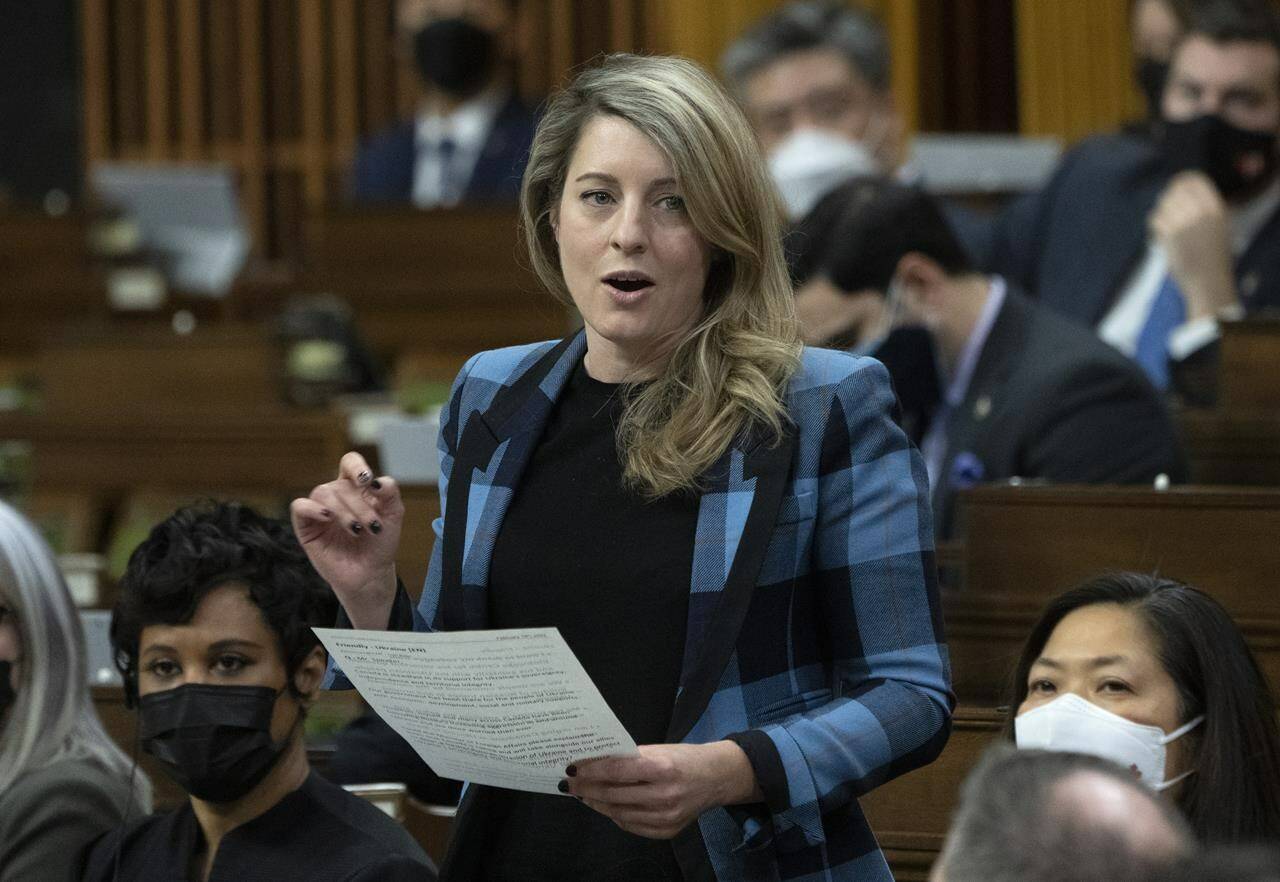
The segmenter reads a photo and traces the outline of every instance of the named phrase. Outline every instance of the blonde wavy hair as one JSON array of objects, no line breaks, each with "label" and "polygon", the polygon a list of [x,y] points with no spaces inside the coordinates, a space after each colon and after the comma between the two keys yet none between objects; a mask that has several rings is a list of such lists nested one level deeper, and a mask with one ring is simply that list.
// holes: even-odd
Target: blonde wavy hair
[{"label": "blonde wavy hair", "polygon": [[703,317],[674,344],[665,369],[652,383],[628,386],[626,407],[616,432],[627,484],[652,498],[699,486],[699,479],[741,434],[759,429],[775,444],[789,423],[782,392],[798,366],[801,344],[794,313],[794,298],[782,251],[783,215],[752,129],[729,94],[696,64],[680,58],[615,54],[583,72],[550,100],[532,143],[521,192],[521,222],[532,265],[541,281],[557,299],[573,304],[561,269],[553,222],[573,152],[587,123],[600,116],[620,117],[651,139],[671,163],[693,227],[708,244],[713,255],[703,297]]}]

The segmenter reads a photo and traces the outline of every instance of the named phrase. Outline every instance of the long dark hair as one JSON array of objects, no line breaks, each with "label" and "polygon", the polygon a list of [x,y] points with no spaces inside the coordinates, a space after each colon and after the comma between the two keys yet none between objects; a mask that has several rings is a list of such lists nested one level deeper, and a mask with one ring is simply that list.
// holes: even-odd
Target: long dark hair
[{"label": "long dark hair", "polygon": [[1202,841],[1215,844],[1280,838],[1280,736],[1276,704],[1265,677],[1232,617],[1216,600],[1200,590],[1172,580],[1133,573],[1109,573],[1085,582],[1052,600],[1030,632],[1014,671],[1005,734],[1012,739],[1014,715],[1028,695],[1028,674],[1059,622],[1074,610],[1106,602],[1135,610],[1155,640],[1161,665],[1174,681],[1180,697],[1179,719],[1183,722],[1204,714],[1204,724],[1186,736],[1192,741],[1195,773],[1183,783],[1178,804]]}]

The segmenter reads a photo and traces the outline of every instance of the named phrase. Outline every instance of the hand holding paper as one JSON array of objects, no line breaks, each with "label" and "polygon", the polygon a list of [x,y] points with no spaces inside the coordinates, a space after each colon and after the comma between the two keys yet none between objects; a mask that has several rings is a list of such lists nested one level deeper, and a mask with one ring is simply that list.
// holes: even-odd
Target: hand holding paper
[{"label": "hand holding paper", "polygon": [[481,784],[544,793],[558,794],[566,765],[595,757],[636,755],[637,747],[555,628],[429,633],[382,632],[317,628],[313,629],[348,678],[380,716],[407,740],[438,775]]}]

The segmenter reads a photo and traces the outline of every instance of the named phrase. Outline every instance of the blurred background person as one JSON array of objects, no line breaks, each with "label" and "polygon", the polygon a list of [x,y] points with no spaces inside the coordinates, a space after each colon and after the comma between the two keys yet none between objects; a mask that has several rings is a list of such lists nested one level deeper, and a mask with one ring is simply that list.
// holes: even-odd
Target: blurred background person
[{"label": "blurred background person", "polygon": [[999,277],[980,274],[968,259],[935,200],[919,189],[875,180],[848,183],[829,197],[841,206],[825,254],[797,295],[797,309],[808,342],[820,344],[832,336],[856,339],[858,347],[886,362],[904,407],[903,424],[919,443],[929,471],[937,535],[946,538],[955,532],[953,511],[956,491],[981,483],[1017,477],[1067,483],[1143,483],[1163,473],[1175,481],[1185,479],[1185,462],[1168,411],[1139,369],[1088,331],[1034,303]]},{"label": "blurred background person", "polygon": [[966,778],[943,850],[930,875],[933,882],[1167,882],[1173,869],[1194,851],[1195,841],[1182,818],[1140,785],[1123,768],[1088,755],[1028,750],[1015,751],[998,747],[988,751]]},{"label": "blurred background person", "polygon": [[1236,318],[1280,303],[1280,19],[1270,0],[1201,0],[1183,7],[1187,28],[1176,43],[1163,96],[1161,135],[1156,140],[1109,136],[1087,140],[1070,153],[1045,188],[1034,199],[1018,202],[998,224],[991,264],[1048,306],[1093,328],[1105,340],[1135,360],[1162,391],[1171,385],[1192,402],[1213,401],[1219,317]]},{"label": "blurred background person", "polygon": [[[769,161],[770,170],[793,224],[801,221],[827,193],[848,179],[865,176],[916,178],[918,173],[904,166],[906,155],[905,125],[891,92],[889,42],[881,21],[869,11],[834,0],[797,0],[783,5],[751,26],[728,47],[721,58],[721,72],[748,115]],[[986,254],[991,223],[960,205],[944,206],[971,254]]]},{"label": "blurred background person", "polygon": [[435,879],[431,862],[402,826],[378,809],[310,770],[302,726],[324,675],[327,656],[311,628],[333,624],[337,606],[331,590],[312,568],[287,525],[233,502],[181,509],[154,528],[131,555],[112,620],[111,637],[129,701],[137,706],[139,741],[190,797],[183,807],[139,821],[98,840],[88,860],[86,880],[297,879],[355,882]]},{"label": "blurred background person", "polygon": [[93,840],[129,817],[150,812],[150,784],[104,731],[91,702],[88,683],[88,664],[80,619],[51,551],[32,525],[5,503],[0,502],[0,879],[4,882],[60,882],[77,879],[84,852]]},{"label": "blurred background person", "polygon": [[1032,629],[1015,668],[1007,732],[1018,746],[1091,753],[1131,769],[1142,783],[1165,796],[1180,808],[1195,834],[1206,844],[1273,842],[1280,837],[1280,745],[1274,697],[1238,626],[1217,601],[1193,587],[1166,579],[1131,573],[1099,576],[1053,599]]},{"label": "blurred background person", "polygon": [[854,175],[893,175],[902,163],[902,124],[890,91],[890,60],[888,43],[880,22],[870,12],[831,0],[801,0],[785,4],[756,23],[727,48],[721,60],[722,73],[747,113],[769,161],[770,168],[792,219],[797,221],[831,188]]},{"label": "blurred background person", "polygon": [[482,203],[515,205],[536,119],[515,91],[513,79],[515,0],[395,0],[395,19],[400,48],[411,56],[424,92],[417,115],[366,141],[359,148],[353,172],[352,194],[357,201],[408,204],[429,208]]}]

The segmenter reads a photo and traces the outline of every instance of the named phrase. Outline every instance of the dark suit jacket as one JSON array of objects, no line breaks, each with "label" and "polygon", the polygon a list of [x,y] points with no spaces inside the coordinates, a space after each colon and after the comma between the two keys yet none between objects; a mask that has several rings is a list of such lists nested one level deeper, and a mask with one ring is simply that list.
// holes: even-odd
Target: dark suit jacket
[{"label": "dark suit jacket", "polygon": [[[521,179],[536,125],[536,114],[517,97],[512,96],[498,113],[463,196],[463,203],[515,203],[518,198]],[[352,195],[356,202],[406,204],[412,203],[413,176],[416,158],[415,120],[404,120],[360,146],[353,172]]]},{"label": "dark suit jacket", "polygon": [[[1145,250],[1147,239],[1147,218],[1170,177],[1151,138],[1114,134],[1089,138],[1069,153],[1044,189],[1014,203],[1000,219],[993,237],[989,267],[1023,288],[1044,305],[1093,328],[1106,316]],[[1280,211],[1270,218],[1235,265],[1237,287],[1246,313],[1280,305],[1280,215]],[[1174,382],[1191,400],[1203,403],[1208,393],[1202,369],[1212,366],[1212,352],[1199,354],[1190,364],[1174,367]]]},{"label": "dark suit jacket", "polygon": [[[950,537],[956,530],[954,509],[957,491],[975,484],[1017,477],[1063,483],[1144,483],[1165,472],[1173,481],[1185,480],[1185,461],[1164,403],[1136,365],[1085,328],[1055,315],[1010,289],[978,359],[964,402],[951,416],[947,448],[933,496],[937,536]],[[926,432],[931,406],[925,405],[926,414],[903,414]],[[902,356],[885,360],[893,372]]]}]

